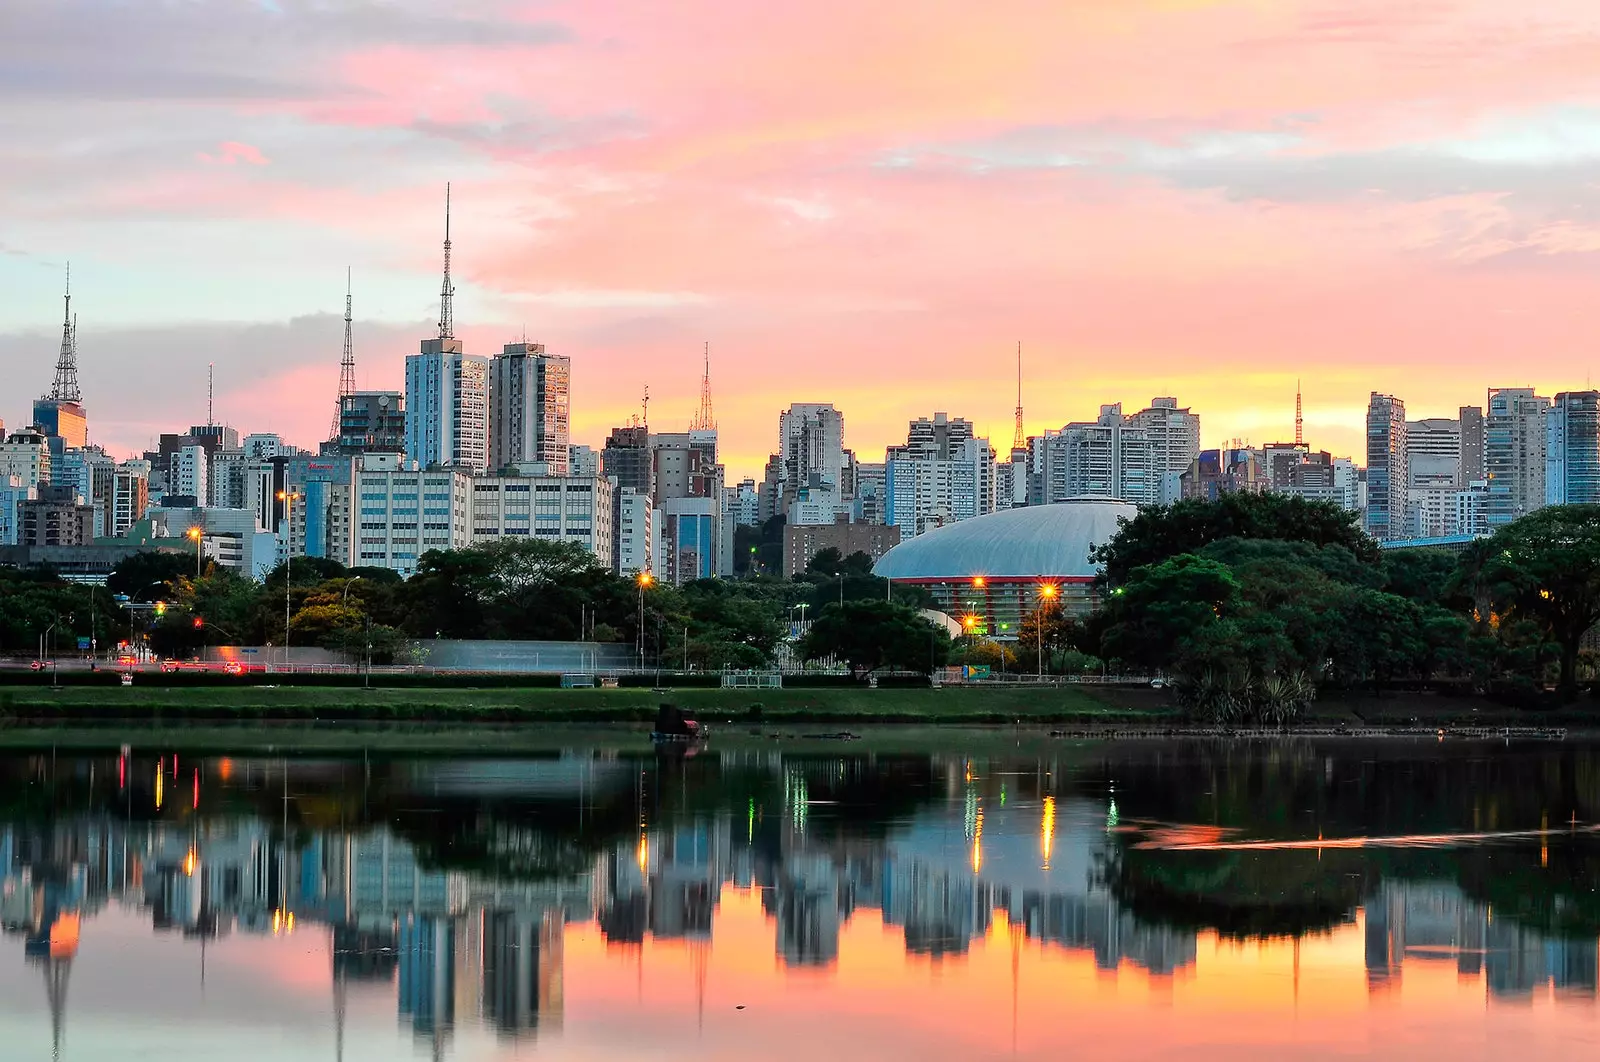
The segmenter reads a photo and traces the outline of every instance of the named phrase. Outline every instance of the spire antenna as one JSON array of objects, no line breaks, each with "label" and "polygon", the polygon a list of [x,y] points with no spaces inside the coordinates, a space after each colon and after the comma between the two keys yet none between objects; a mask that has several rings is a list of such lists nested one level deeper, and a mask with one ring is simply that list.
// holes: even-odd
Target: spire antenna
[{"label": "spire antenna", "polygon": [[208,391],[207,414],[207,427],[215,427],[214,414],[214,361],[208,364]]},{"label": "spire antenna", "polygon": [[1026,449],[1027,443],[1024,427],[1024,419],[1022,393],[1022,345],[1019,340],[1017,347],[1017,402],[1015,410],[1015,422],[1012,449],[1017,450]]},{"label": "spire antenna", "polygon": [[455,291],[451,277],[452,244],[450,234],[450,184],[447,183],[444,250],[444,269],[441,293],[441,307],[439,323],[439,339],[453,339],[453,298]]},{"label": "spire antenna", "polygon": [[340,381],[329,438],[335,442],[341,437],[342,413],[344,401],[356,392],[355,363],[353,351],[352,306],[352,270],[347,265],[347,289],[344,319],[344,334]]},{"label": "spire antenna", "polygon": [[648,433],[648,407],[650,398],[650,394],[648,384],[644,386],[642,405],[643,425]]},{"label": "spire antenna", "polygon": [[1303,410],[1301,384],[1297,379],[1297,386],[1295,416],[1295,444],[1299,446],[1304,444],[1303,431]]},{"label": "spire antenna", "polygon": [[70,278],[70,264],[68,262],[64,298],[64,316],[62,340],[54,379],[49,396],[51,401],[79,403],[82,399],[77,370],[76,321],[71,309]]},{"label": "spire antenna", "polygon": [[701,384],[700,405],[697,413],[690,425],[690,431],[716,431],[716,422],[713,409],[709,363],[709,342],[705,343],[704,370]]}]

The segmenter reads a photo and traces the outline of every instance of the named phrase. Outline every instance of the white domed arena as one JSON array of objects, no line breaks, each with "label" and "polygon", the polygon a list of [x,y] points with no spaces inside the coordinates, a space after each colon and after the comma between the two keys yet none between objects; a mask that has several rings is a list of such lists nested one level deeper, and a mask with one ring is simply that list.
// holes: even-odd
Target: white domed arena
[{"label": "white domed arena", "polygon": [[893,547],[874,565],[874,574],[895,584],[920,586],[931,592],[938,608],[956,618],[971,633],[1000,640],[1015,640],[1022,617],[1038,608],[1041,601],[1057,600],[1069,615],[1087,615],[1096,605],[1093,583],[1100,570],[1090,561],[1090,553],[1116,535],[1121,517],[1131,519],[1138,510],[1132,503],[1107,498],[1078,498],[1050,504],[1001,511],[938,528]]}]

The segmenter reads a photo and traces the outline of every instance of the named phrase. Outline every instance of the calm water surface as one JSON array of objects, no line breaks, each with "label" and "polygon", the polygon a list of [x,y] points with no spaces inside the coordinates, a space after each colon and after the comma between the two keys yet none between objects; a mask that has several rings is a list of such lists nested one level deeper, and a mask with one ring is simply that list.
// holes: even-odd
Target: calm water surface
[{"label": "calm water surface", "polygon": [[150,749],[0,754],[0,1059],[664,1059],[1307,1058],[1590,1059],[1599,1047],[1600,746],[1410,742],[1026,744],[1013,751],[857,755],[850,745],[659,756],[616,735],[560,754],[515,759],[223,757]]}]

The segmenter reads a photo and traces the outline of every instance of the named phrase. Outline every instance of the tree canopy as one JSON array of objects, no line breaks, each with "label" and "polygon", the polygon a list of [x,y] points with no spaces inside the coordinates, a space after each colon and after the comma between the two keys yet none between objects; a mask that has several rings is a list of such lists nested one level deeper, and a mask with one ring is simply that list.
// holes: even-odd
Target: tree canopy
[{"label": "tree canopy", "polygon": [[950,650],[950,639],[947,632],[931,623],[915,609],[885,600],[852,600],[824,607],[812,622],[800,645],[800,654],[807,660],[835,659],[845,662],[854,676],[860,679],[886,667],[928,673],[947,662]]}]

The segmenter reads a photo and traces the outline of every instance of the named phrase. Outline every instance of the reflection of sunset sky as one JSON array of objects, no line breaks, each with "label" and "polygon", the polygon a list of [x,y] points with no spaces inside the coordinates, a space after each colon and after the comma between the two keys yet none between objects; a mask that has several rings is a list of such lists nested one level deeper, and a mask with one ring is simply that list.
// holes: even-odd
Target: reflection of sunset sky
[{"label": "reflection of sunset sky", "polygon": [[[401,834],[380,823],[304,828],[287,854],[269,835],[277,812],[145,822],[63,817],[41,838],[0,821],[5,920],[21,923],[57,909],[47,940],[62,954],[77,927],[65,1005],[65,1059],[137,1058],[173,1050],[242,1062],[334,1058],[336,1000],[343,994],[344,1059],[426,1058],[436,1045],[422,1034],[415,966],[408,1010],[405,965],[335,982],[331,918],[366,929],[415,922],[425,936],[451,924],[453,1027],[436,1041],[442,1058],[478,1062],[537,1057],[556,1060],[920,1058],[940,1062],[994,1057],[1120,1059],[1414,1058],[1425,1051],[1467,1060],[1518,1052],[1549,1059],[1591,1058],[1600,1030],[1593,980],[1595,941],[1546,938],[1469,898],[1454,881],[1386,878],[1365,887],[1347,922],[1300,939],[1240,940],[1170,924],[1116,895],[1104,876],[1120,845],[1139,836],[1178,845],[1236,836],[1214,825],[1127,820],[1115,827],[1109,799],[1093,786],[1041,798],[1035,776],[935,757],[926,774],[929,797],[866,830],[840,830],[846,814],[826,781],[869,772],[868,760],[762,757],[694,775],[705,782],[752,784],[749,762],[771,772],[767,797],[677,810],[654,803],[568,876],[523,887],[423,864]],[[202,943],[186,930],[201,910],[192,886],[223,881],[232,865],[286,868],[299,918],[292,933],[240,906],[220,936]],[[50,1056],[44,969],[11,930],[0,941],[0,1042],[26,1058]],[[493,949],[515,925],[550,928],[560,946],[538,945],[557,987],[537,995],[538,1020],[496,1029],[487,1016],[494,975],[535,954]],[[404,764],[401,806],[410,807],[432,786],[556,794],[574,763],[490,763],[478,786],[460,765]],[[306,765],[285,788],[323,814],[348,777],[334,761]],[[236,810],[251,791],[273,799],[284,783],[261,763],[229,765],[235,780],[204,792]],[[537,840],[539,830],[506,808],[481,814],[509,844]],[[1190,849],[1160,853],[1174,877],[1237,855]],[[121,880],[109,858],[122,831],[139,860]],[[1538,862],[1538,847],[1497,849],[1508,863]],[[1263,850],[1249,858],[1318,860],[1315,854]],[[607,759],[607,772],[631,777],[637,762]],[[707,926],[695,906],[707,895],[717,900]],[[1554,844],[1592,845],[1577,833]]]}]

